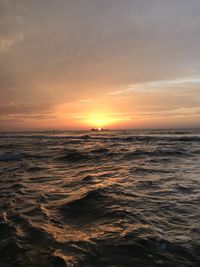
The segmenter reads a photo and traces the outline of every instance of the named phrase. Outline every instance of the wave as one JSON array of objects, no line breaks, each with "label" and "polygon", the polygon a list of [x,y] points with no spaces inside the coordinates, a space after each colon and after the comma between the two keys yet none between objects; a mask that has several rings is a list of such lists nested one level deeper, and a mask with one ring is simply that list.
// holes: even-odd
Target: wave
[{"label": "wave", "polygon": [[99,149],[95,149],[90,151],[92,153],[103,154],[107,154],[111,151],[109,149],[105,148],[97,148]]},{"label": "wave", "polygon": [[125,159],[134,159],[138,157],[139,155],[140,157],[147,156],[153,157],[166,156],[175,156],[173,157],[180,156],[184,156],[188,154],[187,150],[176,148],[174,149],[157,149],[153,151],[149,151],[145,150],[137,149],[131,152],[127,153],[122,157]]},{"label": "wave", "polygon": [[17,152],[6,152],[0,155],[0,161],[21,161],[24,157],[25,155],[23,153]]},{"label": "wave", "polygon": [[43,159],[52,157],[52,155],[48,155],[40,154],[42,152],[40,152],[36,154],[20,152],[5,152],[0,155],[0,161],[21,161],[25,159],[31,158],[34,159],[34,158],[37,159]]},{"label": "wave", "polygon": [[38,172],[43,171],[46,169],[44,167],[32,166],[33,167],[28,167],[26,170],[29,172]]},{"label": "wave", "polygon": [[27,135],[23,133],[0,140],[0,250],[0,266],[40,267],[45,266],[77,266],[100,267],[104,266],[173,267],[199,267],[199,213],[199,137],[192,135],[154,134],[148,136],[148,131],[139,136],[134,132],[110,132],[104,133],[97,133],[87,132],[54,134],[40,132],[38,137],[31,137],[34,133]]},{"label": "wave", "polygon": [[76,150],[69,150],[65,152],[63,156],[58,157],[59,160],[67,161],[72,162],[85,161],[91,159],[91,155],[90,157],[89,153],[84,152]]},{"label": "wave", "polygon": [[[200,257],[195,255],[190,251],[184,247],[184,245],[177,242],[172,243],[165,239],[161,238],[153,232],[147,235],[142,234],[148,230],[142,226],[134,231],[126,233],[127,234],[117,238],[113,238],[112,240],[102,239],[104,240],[93,239],[96,243],[96,249],[94,253],[90,257],[83,261],[81,266],[131,266],[136,266],[140,267],[144,266],[153,267],[157,266],[174,267],[184,266],[185,267],[197,267],[199,262]],[[192,247],[196,250],[200,247],[197,245]],[[123,264],[126,262],[126,265]]]},{"label": "wave", "polygon": [[109,206],[112,202],[112,198],[109,194],[108,188],[96,188],[98,189],[93,189],[85,193],[80,195],[76,195],[72,197],[66,203],[62,205],[59,209],[66,220],[70,223],[74,225],[79,224],[84,224],[101,219],[103,218],[101,217],[110,217],[109,214]]},{"label": "wave", "polygon": [[138,167],[134,167],[130,169],[130,172],[136,174],[148,174],[146,175],[157,173],[169,173],[172,171],[168,169],[153,168],[149,167],[140,167],[136,166]]},{"label": "wave", "polygon": [[198,136],[190,136],[192,137],[189,136],[186,136],[182,137],[174,138],[175,141],[188,142],[200,142],[200,137]]},{"label": "wave", "polygon": [[105,201],[105,198],[106,188],[98,188],[85,192],[84,194],[72,196],[71,199],[68,200],[67,203],[63,204],[65,205],[60,208],[63,209],[74,209],[75,207],[79,208],[78,207],[82,208],[83,206],[87,206],[87,205],[91,206],[96,204],[93,202],[97,202],[99,200]]},{"label": "wave", "polygon": [[109,149],[105,148],[96,148],[98,149],[94,149],[86,151],[85,151],[74,149],[69,149],[64,151],[62,156],[57,157],[58,160],[61,160],[71,162],[75,162],[92,160],[99,159],[102,157],[109,156],[113,155],[113,154]]}]

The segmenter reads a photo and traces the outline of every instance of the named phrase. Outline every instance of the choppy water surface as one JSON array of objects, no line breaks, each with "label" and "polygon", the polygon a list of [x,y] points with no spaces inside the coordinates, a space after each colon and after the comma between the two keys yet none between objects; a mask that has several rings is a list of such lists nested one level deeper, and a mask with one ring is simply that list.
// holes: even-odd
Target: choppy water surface
[{"label": "choppy water surface", "polygon": [[155,266],[192,267],[199,266],[200,258],[200,131],[173,132],[161,131],[131,132],[111,132],[94,132],[36,133],[0,134],[0,266],[4,267],[13,266],[62,266],[86,266],[90,267],[107,266],[131,266],[148,267]]}]

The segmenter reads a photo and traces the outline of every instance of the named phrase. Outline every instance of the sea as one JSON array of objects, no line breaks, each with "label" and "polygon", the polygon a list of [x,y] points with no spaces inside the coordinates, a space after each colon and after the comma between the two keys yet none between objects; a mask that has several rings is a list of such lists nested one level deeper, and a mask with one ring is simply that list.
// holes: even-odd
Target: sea
[{"label": "sea", "polygon": [[0,133],[0,267],[122,267],[152,267],[156,266],[173,267],[200,267],[200,129],[191,130],[158,130],[63,132],[34,132]]}]

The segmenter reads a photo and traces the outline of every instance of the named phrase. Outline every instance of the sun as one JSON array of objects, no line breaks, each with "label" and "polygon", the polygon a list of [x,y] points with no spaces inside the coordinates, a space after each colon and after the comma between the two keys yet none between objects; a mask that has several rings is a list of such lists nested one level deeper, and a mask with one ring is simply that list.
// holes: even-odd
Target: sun
[{"label": "sun", "polygon": [[117,120],[110,115],[111,114],[99,113],[95,113],[90,115],[86,118],[85,123],[88,125],[92,127],[94,127],[98,129],[101,129],[105,127],[111,126],[111,125]]}]

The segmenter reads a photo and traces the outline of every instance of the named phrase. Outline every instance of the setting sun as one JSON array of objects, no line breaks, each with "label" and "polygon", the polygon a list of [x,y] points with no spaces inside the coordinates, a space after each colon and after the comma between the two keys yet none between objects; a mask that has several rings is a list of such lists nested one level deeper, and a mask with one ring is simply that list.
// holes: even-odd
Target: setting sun
[{"label": "setting sun", "polygon": [[96,127],[100,129],[104,127],[106,127],[114,124],[117,120],[116,118],[111,117],[111,114],[99,113],[94,114],[96,113],[93,114],[88,116],[83,122],[88,125],[92,127]]}]

